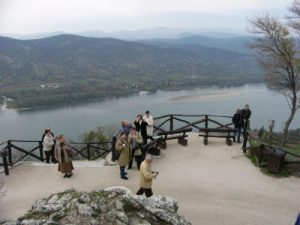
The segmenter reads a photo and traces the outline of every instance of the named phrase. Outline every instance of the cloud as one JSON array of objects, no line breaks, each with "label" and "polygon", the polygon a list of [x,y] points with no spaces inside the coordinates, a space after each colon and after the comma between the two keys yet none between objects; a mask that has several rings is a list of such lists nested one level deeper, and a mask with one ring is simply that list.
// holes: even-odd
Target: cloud
[{"label": "cloud", "polygon": [[181,26],[192,26],[195,21],[189,21],[189,18],[203,18],[204,15],[210,23],[218,23],[222,24],[223,20],[234,22],[232,18],[240,17],[240,21],[256,13],[269,11],[270,13],[275,12],[283,17],[287,7],[291,4],[292,0],[213,0],[127,0],[27,0],[0,0],[0,33],[10,32],[19,33],[25,33],[62,30],[69,31],[93,29],[109,29],[113,30],[120,29],[137,29],[152,26],[168,25],[173,23],[169,18],[174,19],[176,14],[176,21],[185,21]]}]

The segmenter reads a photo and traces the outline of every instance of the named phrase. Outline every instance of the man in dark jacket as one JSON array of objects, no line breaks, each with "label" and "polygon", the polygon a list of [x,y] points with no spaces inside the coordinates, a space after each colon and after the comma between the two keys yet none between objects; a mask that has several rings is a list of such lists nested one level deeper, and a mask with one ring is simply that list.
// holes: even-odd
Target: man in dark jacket
[{"label": "man in dark jacket", "polygon": [[251,109],[250,111],[249,106],[250,105],[246,104],[244,109],[241,110],[241,118],[243,122],[243,136],[244,138],[242,148],[244,153],[246,153],[247,134],[247,130],[251,129],[250,128],[250,123]]},{"label": "man in dark jacket", "polygon": [[249,120],[251,116],[251,111],[248,104],[246,104],[244,109],[241,110],[241,119],[243,120],[243,124],[244,132],[248,129],[250,128],[250,122]]}]

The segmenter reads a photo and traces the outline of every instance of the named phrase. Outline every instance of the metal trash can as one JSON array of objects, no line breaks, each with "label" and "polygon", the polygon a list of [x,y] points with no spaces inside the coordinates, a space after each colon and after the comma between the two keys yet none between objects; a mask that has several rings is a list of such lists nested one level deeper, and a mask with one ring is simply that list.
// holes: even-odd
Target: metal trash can
[{"label": "metal trash can", "polygon": [[268,158],[267,167],[269,172],[274,173],[279,173],[282,168],[284,164],[284,158],[286,153],[282,150],[273,148],[270,152],[269,151]]}]

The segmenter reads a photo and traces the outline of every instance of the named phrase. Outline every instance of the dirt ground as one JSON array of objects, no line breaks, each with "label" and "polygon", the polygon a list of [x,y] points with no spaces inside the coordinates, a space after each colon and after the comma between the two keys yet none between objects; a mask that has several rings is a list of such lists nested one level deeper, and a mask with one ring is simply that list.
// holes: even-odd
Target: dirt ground
[{"label": "dirt ground", "polygon": [[[194,225],[294,225],[297,216],[300,211],[300,179],[295,177],[283,178],[275,178],[262,174],[242,153],[240,145],[235,143],[231,146],[227,146],[224,139],[209,139],[209,143],[206,147],[202,143],[202,138],[190,133],[188,139],[189,143],[187,147],[179,146],[176,141],[170,141],[166,150],[162,150],[161,157],[155,158],[152,166],[154,171],[159,171],[159,175],[153,184],[153,191],[157,194],[170,196],[178,200],[179,206],[179,214],[184,216]],[[138,190],[138,172],[135,165],[128,173],[129,180],[122,180],[119,176],[119,168],[116,166],[100,167],[98,162],[74,162],[75,169],[73,178],[64,178],[57,171],[57,164],[25,163],[10,169],[10,175],[6,176],[1,172],[0,181],[4,184],[0,191],[0,219],[15,219],[24,214],[37,199],[47,197],[51,194],[63,191],[72,187],[79,191],[89,191],[114,186],[126,186],[134,192]]]}]

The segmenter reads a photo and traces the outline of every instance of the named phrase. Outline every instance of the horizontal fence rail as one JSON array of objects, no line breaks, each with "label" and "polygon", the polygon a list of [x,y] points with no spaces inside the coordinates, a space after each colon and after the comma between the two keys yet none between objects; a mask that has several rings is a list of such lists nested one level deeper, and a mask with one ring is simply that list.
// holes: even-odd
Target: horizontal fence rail
[{"label": "horizontal fence rail", "polygon": [[[43,145],[42,141],[28,140],[9,140],[0,144],[0,150],[2,161],[0,165],[4,166],[5,174],[9,175],[8,166],[12,166],[19,162],[27,160],[35,160],[43,162],[45,158],[44,157]],[[95,160],[108,154],[111,150],[114,142],[92,142],[88,143],[68,142],[69,146],[70,146],[74,153],[73,157],[76,159],[80,159]]]},{"label": "horizontal fence rail", "polygon": [[[154,134],[158,135],[158,132],[164,132],[192,128],[193,130],[198,132],[199,129],[204,127],[213,126],[216,128],[228,127],[232,125],[230,116],[214,115],[206,115],[200,114],[196,115],[178,114],[168,114],[154,118]],[[1,165],[7,164],[11,166],[19,162],[30,159],[31,160],[37,160],[43,162],[45,158],[43,148],[43,144],[41,140],[10,140],[0,143],[0,147],[2,159]],[[120,130],[112,139],[111,141],[103,142],[92,142],[88,143],[70,142],[69,144],[74,153],[73,157],[90,160],[94,160],[104,156],[114,149],[117,137],[120,133]],[[220,118],[225,121],[219,121]]]},{"label": "horizontal fence rail", "polygon": [[[154,118],[154,135],[160,137],[159,133],[166,132],[177,131],[191,128],[193,132],[198,132],[202,129],[214,128],[217,129],[229,129],[234,128],[232,121],[232,116],[196,114],[168,114]],[[2,158],[1,165],[6,166],[3,164],[13,165],[18,162],[29,159],[33,160],[44,161],[44,155],[42,141],[18,140],[9,140],[4,142],[0,143],[0,151]],[[81,159],[94,160],[106,155],[115,148],[115,145],[120,132],[119,130],[118,133],[113,136],[111,141],[103,142],[91,142],[87,143],[71,142],[69,144],[74,153],[73,156],[76,159]],[[286,161],[285,164],[297,164],[300,160],[300,156],[294,153],[284,150],[287,155],[294,157],[295,160]],[[24,145],[28,145],[25,148]]]},{"label": "horizontal fence rail", "polygon": [[[193,130],[199,132],[197,131],[201,128],[209,128],[207,127],[216,128],[233,128],[232,118],[231,116],[215,115],[205,115],[201,114],[197,115],[175,114],[164,115],[166,116],[155,117],[154,120],[154,133],[169,131],[182,129],[189,128],[193,128]],[[221,119],[223,121],[218,121]]]}]

